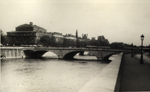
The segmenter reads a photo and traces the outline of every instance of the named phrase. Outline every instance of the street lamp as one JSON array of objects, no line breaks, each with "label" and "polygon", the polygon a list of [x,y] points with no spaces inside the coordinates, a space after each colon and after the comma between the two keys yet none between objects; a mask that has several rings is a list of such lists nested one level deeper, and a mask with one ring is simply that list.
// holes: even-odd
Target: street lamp
[{"label": "street lamp", "polygon": [[143,61],[143,45],[144,35],[142,33],[141,38],[141,57],[140,64],[144,64]]},{"label": "street lamp", "polygon": [[133,57],[133,42],[131,45],[131,57]]}]

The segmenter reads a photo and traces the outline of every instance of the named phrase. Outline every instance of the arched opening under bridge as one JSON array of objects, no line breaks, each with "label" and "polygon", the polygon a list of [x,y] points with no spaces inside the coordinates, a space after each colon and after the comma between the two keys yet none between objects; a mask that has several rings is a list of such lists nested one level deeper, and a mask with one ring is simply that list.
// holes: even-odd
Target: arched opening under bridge
[{"label": "arched opening under bridge", "polygon": [[53,53],[55,52],[48,51],[42,55],[42,57],[47,58],[58,58],[57,54]]}]

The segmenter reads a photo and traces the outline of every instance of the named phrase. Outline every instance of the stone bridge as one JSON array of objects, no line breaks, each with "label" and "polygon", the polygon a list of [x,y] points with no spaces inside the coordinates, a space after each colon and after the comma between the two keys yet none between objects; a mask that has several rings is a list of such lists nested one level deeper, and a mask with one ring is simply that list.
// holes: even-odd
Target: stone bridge
[{"label": "stone bridge", "polygon": [[59,59],[73,59],[74,56],[78,53],[82,53],[86,51],[92,54],[92,55],[97,57],[97,60],[108,60],[109,57],[114,54],[118,53],[123,52],[123,50],[111,49],[104,49],[88,48],[73,48],[57,47],[35,47],[33,48],[27,48],[23,50],[26,57],[33,58],[37,58],[42,57],[43,54],[49,51],[53,52],[54,53],[58,56]]}]

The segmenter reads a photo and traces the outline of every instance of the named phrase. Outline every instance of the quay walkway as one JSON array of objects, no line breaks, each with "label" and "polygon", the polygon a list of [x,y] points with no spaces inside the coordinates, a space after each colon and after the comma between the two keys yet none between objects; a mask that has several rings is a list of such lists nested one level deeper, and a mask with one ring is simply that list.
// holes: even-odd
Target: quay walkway
[{"label": "quay walkway", "polygon": [[138,59],[135,57],[131,57],[131,54],[125,54],[122,61],[120,71],[120,87],[119,91],[116,92],[150,92],[150,64],[145,61],[144,62],[146,63],[142,64],[138,64],[140,63],[140,59]]}]

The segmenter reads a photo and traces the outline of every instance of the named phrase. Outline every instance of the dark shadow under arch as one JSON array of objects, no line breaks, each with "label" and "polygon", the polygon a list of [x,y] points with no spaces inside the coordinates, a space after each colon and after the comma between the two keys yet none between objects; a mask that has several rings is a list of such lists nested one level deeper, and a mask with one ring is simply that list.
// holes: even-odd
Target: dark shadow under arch
[{"label": "dark shadow under arch", "polygon": [[70,60],[75,59],[73,57],[78,53],[82,53],[84,51],[75,51],[68,53],[62,58]]},{"label": "dark shadow under arch", "polygon": [[108,55],[103,58],[104,61],[110,61],[109,58],[111,56],[115,54],[119,54],[117,53],[112,53]]},{"label": "dark shadow under arch", "polygon": [[26,58],[41,58],[43,54],[44,54],[48,51],[38,51],[28,50],[24,50],[24,54],[26,55]]}]

